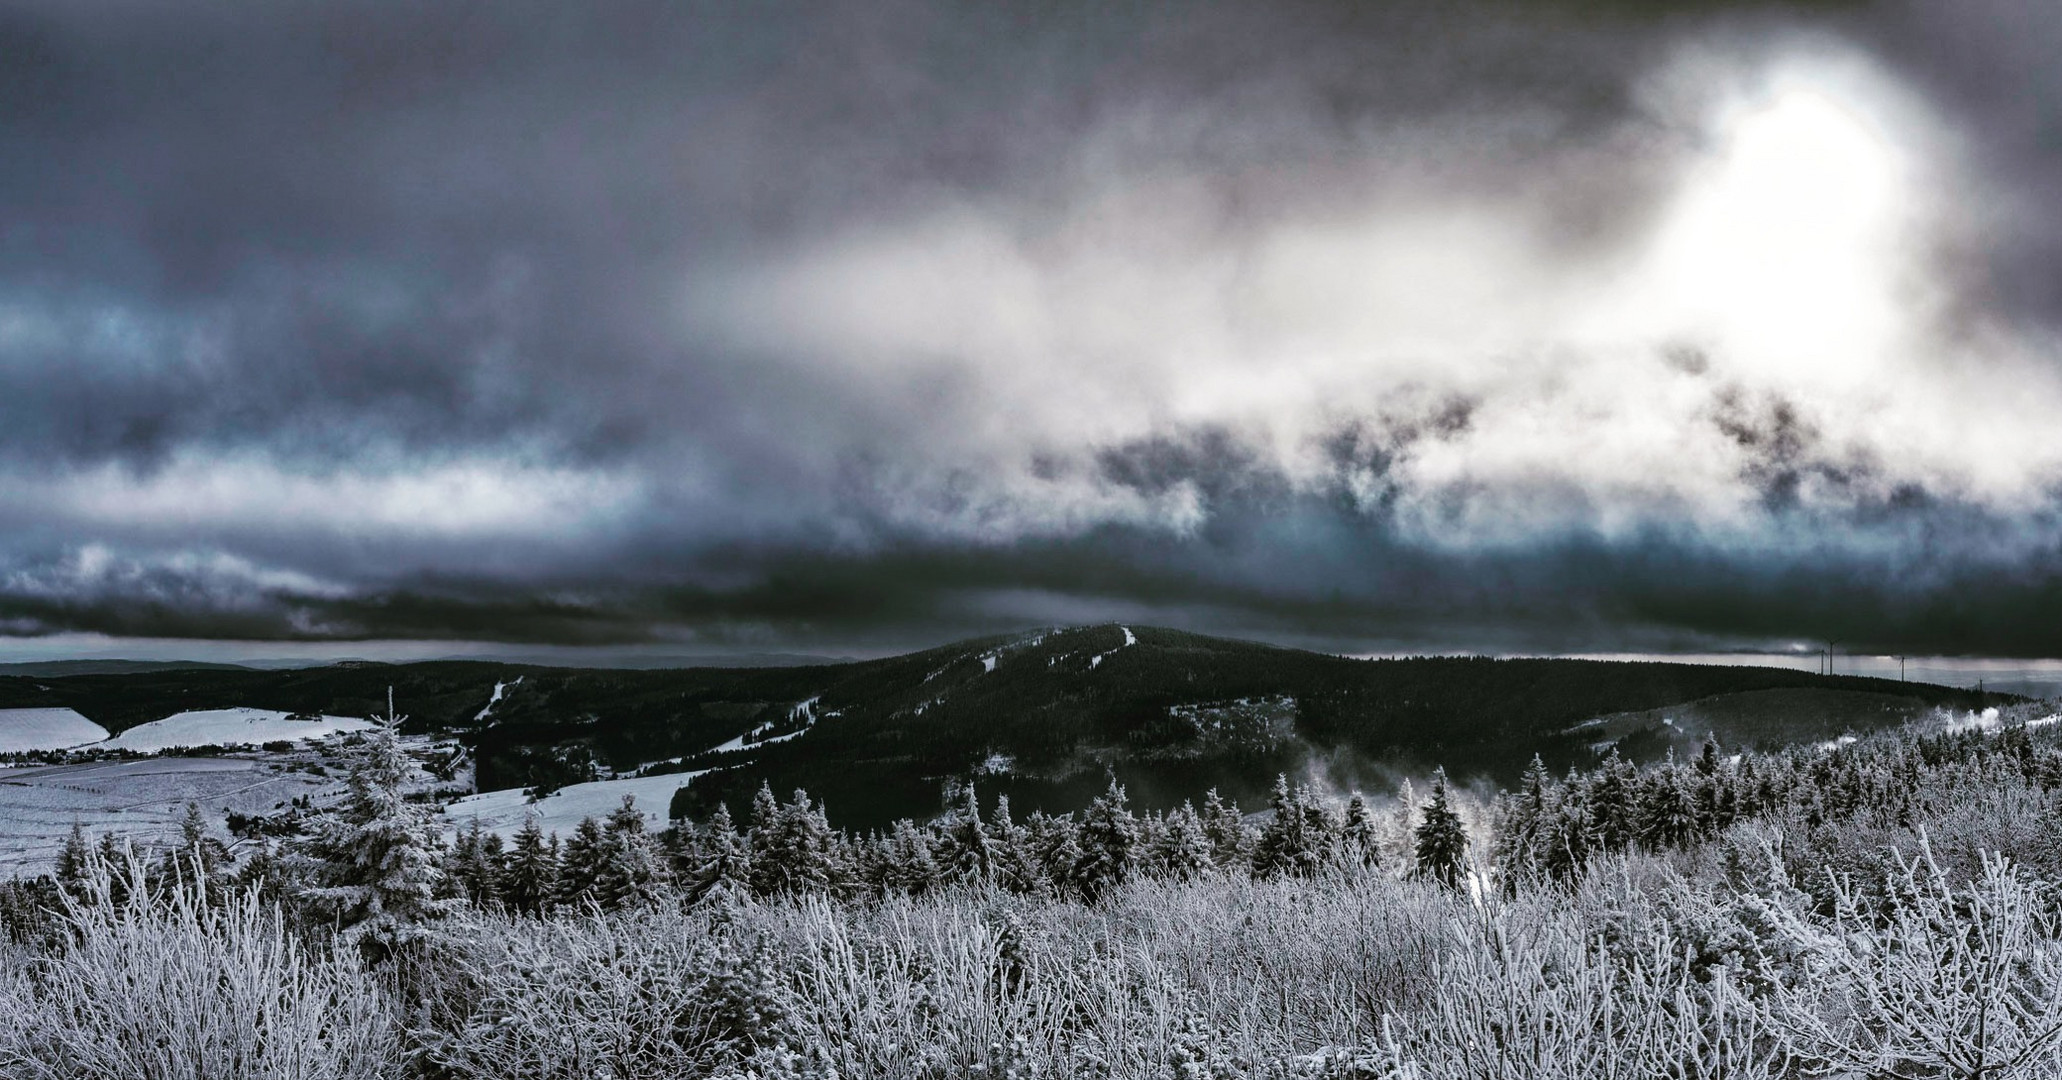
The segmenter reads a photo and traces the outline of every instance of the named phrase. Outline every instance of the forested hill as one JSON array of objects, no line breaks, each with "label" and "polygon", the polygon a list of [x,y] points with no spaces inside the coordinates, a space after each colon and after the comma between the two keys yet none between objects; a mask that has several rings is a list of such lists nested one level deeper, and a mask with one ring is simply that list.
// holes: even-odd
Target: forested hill
[{"label": "forested hill", "polygon": [[800,786],[825,798],[834,818],[861,825],[934,811],[947,784],[974,777],[985,796],[1008,793],[1022,810],[1083,805],[1115,773],[1146,806],[1194,796],[1213,784],[1254,806],[1278,771],[1301,771],[1315,755],[1335,778],[1382,787],[1388,767],[1430,768],[1508,783],[1535,752],[1557,767],[1588,762],[1609,744],[1637,759],[1693,750],[1708,732],[1730,747],[1822,739],[1896,723],[1936,705],[1978,707],[1978,695],[1929,685],[1751,667],[1536,659],[1430,658],[1359,660],[1152,628],[1105,625],[983,639],[881,660],[804,667],[590,670],[463,662],[348,664],[291,671],[197,670],[0,678],[0,708],[66,706],[115,731],[184,710],[238,706],[361,717],[383,708],[388,685],[416,729],[458,730],[476,751],[481,788],[552,785],[647,765],[705,773],[682,795],[680,810],[702,812],[720,798],[738,806],[764,780],[784,792]]}]

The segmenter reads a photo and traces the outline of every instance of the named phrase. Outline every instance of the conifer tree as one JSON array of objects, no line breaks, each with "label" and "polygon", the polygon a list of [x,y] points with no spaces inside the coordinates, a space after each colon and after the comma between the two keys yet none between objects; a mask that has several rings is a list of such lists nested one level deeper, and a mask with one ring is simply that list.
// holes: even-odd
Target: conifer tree
[{"label": "conifer tree", "polygon": [[1309,876],[1315,874],[1323,859],[1322,815],[1313,815],[1301,788],[1292,791],[1285,775],[1278,775],[1271,801],[1271,818],[1262,829],[1254,851],[1254,875],[1262,877],[1285,876]]},{"label": "conifer tree", "polygon": [[1341,829],[1341,858],[1344,865],[1350,868],[1372,869],[1380,866],[1381,859],[1379,839],[1373,816],[1362,793],[1355,791],[1349,799]]},{"label": "conifer tree", "polygon": [[474,905],[488,906],[501,900],[501,880],[503,869],[495,854],[499,849],[497,836],[495,850],[491,853],[487,841],[491,835],[484,832],[478,818],[474,818],[466,829],[458,834],[450,853],[446,874],[458,894]]},{"label": "conifer tree", "polygon": [[940,870],[949,879],[964,882],[986,880],[993,873],[995,857],[990,838],[980,818],[976,793],[972,784],[964,787],[962,803],[945,823],[940,863]]},{"label": "conifer tree", "polygon": [[883,853],[883,885],[885,890],[910,895],[919,895],[929,890],[940,878],[933,853],[931,837],[927,831],[908,819],[898,819],[894,824]]},{"label": "conifer tree", "polygon": [[1458,813],[1451,807],[1445,771],[1441,768],[1434,773],[1432,793],[1414,837],[1415,873],[1430,878],[1450,887],[1457,887],[1465,874],[1468,850],[1468,838]]},{"label": "conifer tree", "polygon": [[1004,889],[1023,895],[1037,894],[1048,886],[1029,828],[1013,822],[1008,795],[998,797],[996,810],[989,829],[995,879]]},{"label": "conifer tree", "polygon": [[1243,874],[1249,870],[1252,839],[1236,803],[1223,799],[1215,788],[1211,788],[1206,794],[1201,816],[1206,836],[1211,844],[1213,862],[1218,869]]},{"label": "conifer tree", "polygon": [[1149,862],[1153,873],[1178,881],[1189,880],[1207,873],[1215,867],[1212,846],[1205,831],[1204,822],[1191,803],[1185,802],[1162,818],[1149,845]]},{"label": "conifer tree", "polygon": [[1027,820],[1030,843],[1037,857],[1044,879],[1056,895],[1066,895],[1076,892],[1075,872],[1082,859],[1077,826],[1069,817],[1048,815],[1035,810]]},{"label": "conifer tree", "polygon": [[92,857],[92,852],[85,838],[82,825],[75,820],[65,843],[60,850],[54,870],[55,883],[66,892],[75,896],[81,894]]},{"label": "conifer tree", "polygon": [[1085,898],[1092,901],[1126,880],[1133,869],[1138,843],[1138,826],[1128,808],[1124,789],[1113,778],[1107,791],[1095,799],[1084,814],[1078,836],[1079,854],[1072,879]]},{"label": "conifer tree", "polygon": [[548,843],[536,816],[531,813],[517,833],[508,856],[502,887],[502,897],[514,911],[529,914],[539,913],[551,904],[557,889],[558,846],[555,835]]},{"label": "conifer tree", "polygon": [[797,893],[833,891],[842,884],[842,870],[836,863],[835,837],[820,807],[813,806],[805,792],[798,789],[785,807],[772,802],[770,788],[763,784],[760,796],[755,797],[752,836],[752,882],[754,891],[763,896]]},{"label": "conifer tree", "polygon": [[446,913],[450,902],[438,899],[442,879],[437,840],[427,809],[405,798],[405,788],[420,772],[400,742],[398,728],[403,719],[393,712],[390,693],[388,714],[362,735],[346,781],[346,795],[339,809],[316,816],[296,847],[297,862],[311,869],[316,884],[301,895],[322,917],[334,920],[374,949],[386,949],[414,938],[416,925]]},{"label": "conifer tree", "polygon": [[564,845],[558,862],[554,904],[566,906],[575,906],[598,901],[596,892],[600,879],[608,841],[600,822],[590,816],[582,819]]},{"label": "conifer tree", "polygon": [[1694,789],[1685,771],[1670,754],[1664,764],[1647,777],[1638,804],[1638,840],[1651,850],[1665,850],[1685,843],[1697,834],[1698,822]]},{"label": "conifer tree", "polygon": [[1520,790],[1516,798],[1500,800],[1501,818],[1497,832],[1497,858],[1500,865],[1518,871],[1539,869],[1543,853],[1542,835],[1550,826],[1549,819],[1554,813],[1552,802],[1553,781],[1540,756],[1536,754],[1522,776]]},{"label": "conifer tree", "polygon": [[625,794],[619,807],[610,813],[602,827],[602,841],[593,884],[593,899],[605,910],[615,910],[651,899],[666,875],[655,844],[647,831],[644,814],[636,808],[634,795]]},{"label": "conifer tree", "polygon": [[711,897],[738,897],[749,889],[752,876],[752,859],[747,841],[738,833],[727,805],[719,802],[709,821],[700,829],[700,860],[688,883],[689,898],[696,901]]},{"label": "conifer tree", "polygon": [[195,883],[212,896],[219,896],[227,884],[227,869],[231,859],[227,846],[209,833],[206,820],[196,803],[189,802],[180,824],[180,836],[172,848],[164,853],[158,868],[159,875],[170,880]]},{"label": "conifer tree", "polygon": [[1624,851],[1638,836],[1637,771],[1631,764],[1623,760],[1614,747],[1586,785],[1584,800],[1588,810],[1590,848],[1607,852]]}]

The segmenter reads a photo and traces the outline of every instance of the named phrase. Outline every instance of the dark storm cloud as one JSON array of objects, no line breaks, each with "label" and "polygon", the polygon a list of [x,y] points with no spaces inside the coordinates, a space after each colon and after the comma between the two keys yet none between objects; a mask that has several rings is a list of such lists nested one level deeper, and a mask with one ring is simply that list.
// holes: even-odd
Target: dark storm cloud
[{"label": "dark storm cloud", "polygon": [[[1559,2],[971,6],[930,3],[607,3],[33,4],[0,8],[0,625],[8,632],[296,639],[912,644],[1026,623],[1120,616],[1333,645],[1595,647],[1870,637],[1894,648],[2055,652],[2039,612],[2062,578],[2048,530],[2061,475],[2028,435],[2062,391],[2035,380],[1994,418],[1984,408],[2028,364],[2046,373],[2062,232],[2025,210],[2062,195],[2052,124],[2062,102],[2036,6]],[[1734,198],[1717,108],[1780,60],[1842,82],[1858,55],[1954,131],[1952,162],[1994,209],[1948,206],[1940,234],[1895,245],[1943,324],[1885,331],[1914,356],[1942,341],[2008,344],[1958,367],[1844,358],[1859,374],[1808,382],[1695,317],[1647,325],[1678,243],[1710,245],[1697,200]]]}]

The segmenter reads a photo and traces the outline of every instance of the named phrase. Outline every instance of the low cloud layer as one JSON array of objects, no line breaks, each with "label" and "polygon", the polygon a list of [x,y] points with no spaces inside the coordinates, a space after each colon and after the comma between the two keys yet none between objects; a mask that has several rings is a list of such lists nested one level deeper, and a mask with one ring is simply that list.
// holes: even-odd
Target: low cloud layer
[{"label": "low cloud layer", "polygon": [[1032,12],[898,0],[861,4],[329,5],[10,5],[0,13],[0,250],[0,632],[348,642],[387,638],[864,652],[1037,623],[1135,619],[1347,649],[1710,649],[1831,639],[1887,651],[2059,656],[2062,258],[2055,23],[2034,3],[1641,5],[1624,3],[1045,5]]}]

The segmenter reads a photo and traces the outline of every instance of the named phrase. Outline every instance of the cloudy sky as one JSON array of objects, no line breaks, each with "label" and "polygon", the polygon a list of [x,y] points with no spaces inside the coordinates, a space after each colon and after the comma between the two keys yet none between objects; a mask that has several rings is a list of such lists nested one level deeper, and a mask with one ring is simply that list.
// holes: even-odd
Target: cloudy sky
[{"label": "cloudy sky", "polygon": [[179,652],[362,651],[378,642],[869,653],[1024,626],[1119,619],[1346,649],[1709,650],[1836,639],[1857,650],[2062,656],[2062,67],[2062,22],[2035,0],[1916,3],[1040,3],[195,2],[0,3],[0,654],[103,653],[170,638]]}]

